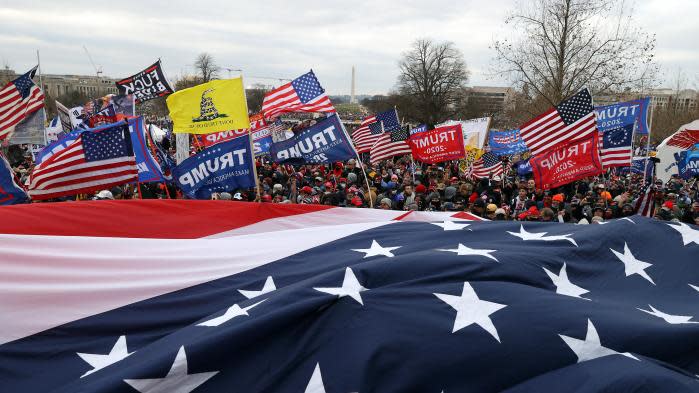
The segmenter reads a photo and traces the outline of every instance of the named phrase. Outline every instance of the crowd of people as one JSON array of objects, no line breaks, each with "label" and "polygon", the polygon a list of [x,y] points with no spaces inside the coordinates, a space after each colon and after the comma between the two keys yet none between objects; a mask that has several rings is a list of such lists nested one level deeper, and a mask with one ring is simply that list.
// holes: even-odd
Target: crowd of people
[{"label": "crowd of people", "polygon": [[[646,181],[638,174],[619,175],[612,172],[596,177],[583,179],[553,190],[541,190],[531,177],[516,176],[516,170],[505,163],[505,173],[486,179],[473,179],[460,170],[457,160],[436,165],[419,164],[406,156],[373,164],[365,160],[363,169],[356,159],[328,164],[294,166],[274,163],[262,156],[256,160],[259,190],[234,190],[213,194],[211,199],[271,203],[321,204],[352,208],[367,208],[427,211],[465,211],[492,220],[551,221],[584,224],[594,224],[635,214],[637,201],[644,194]],[[688,181],[674,176],[669,182],[647,179],[652,188],[654,205],[653,216],[662,220],[699,224],[699,183],[696,178]],[[61,200],[153,198],[172,199],[184,198],[174,183],[142,183],[116,187],[93,194],[59,198]],[[22,155],[15,154],[12,166],[19,181],[26,185],[33,166],[30,152],[26,149]]]}]

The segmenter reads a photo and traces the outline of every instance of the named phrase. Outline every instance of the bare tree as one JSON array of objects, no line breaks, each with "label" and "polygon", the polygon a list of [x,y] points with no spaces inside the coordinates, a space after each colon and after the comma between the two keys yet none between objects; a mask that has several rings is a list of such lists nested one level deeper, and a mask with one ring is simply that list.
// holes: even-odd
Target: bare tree
[{"label": "bare tree", "polygon": [[[462,91],[465,84],[468,80],[469,75],[463,55],[451,42],[444,42],[438,43],[428,39],[418,39],[412,45],[409,51],[405,52],[399,64],[401,74],[398,79],[398,90],[409,102],[410,107],[406,109],[420,121],[433,125],[447,119],[459,111],[458,104],[462,97]],[[405,109],[402,113],[408,113]]]},{"label": "bare tree", "polygon": [[204,83],[217,78],[220,68],[215,62],[213,56],[205,52],[198,55],[194,63],[195,70],[201,78]]},{"label": "bare tree", "polygon": [[542,98],[545,106],[556,105],[586,86],[593,92],[616,92],[628,88],[647,88],[655,76],[657,69],[653,61],[656,38],[633,26],[633,7],[628,1],[610,0],[532,0],[520,3],[515,11],[506,20],[506,24],[512,25],[520,38],[497,40],[493,44],[496,54],[494,69],[496,73],[509,77],[514,84],[520,88],[527,87],[534,98]]}]

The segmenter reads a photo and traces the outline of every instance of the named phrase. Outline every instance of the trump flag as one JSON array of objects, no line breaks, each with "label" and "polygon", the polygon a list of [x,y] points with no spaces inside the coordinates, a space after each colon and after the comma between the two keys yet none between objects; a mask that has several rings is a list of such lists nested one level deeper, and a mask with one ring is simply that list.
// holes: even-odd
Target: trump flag
[{"label": "trump flag", "polygon": [[597,133],[593,133],[592,135],[569,143],[533,157],[529,160],[531,165],[535,181],[538,187],[545,189],[552,189],[572,182],[585,177],[596,175],[604,171],[603,170],[599,154],[599,147]]},{"label": "trump flag", "polygon": [[203,150],[197,154],[186,159],[173,169],[173,177],[184,194],[193,199],[210,199],[212,192],[228,191],[239,189],[255,188],[254,161],[250,146],[249,138],[237,138],[229,141],[219,143]]}]

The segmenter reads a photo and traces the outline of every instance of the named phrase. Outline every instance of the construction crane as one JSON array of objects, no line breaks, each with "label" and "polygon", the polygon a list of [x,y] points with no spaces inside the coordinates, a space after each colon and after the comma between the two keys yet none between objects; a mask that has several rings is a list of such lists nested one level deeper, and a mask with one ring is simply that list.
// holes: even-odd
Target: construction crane
[{"label": "construction crane", "polygon": [[100,77],[103,72],[102,71],[102,66],[100,66],[96,65],[91,56],[86,46],[84,45],[83,44],[83,48],[88,57],[88,58],[96,72],[97,77]]}]

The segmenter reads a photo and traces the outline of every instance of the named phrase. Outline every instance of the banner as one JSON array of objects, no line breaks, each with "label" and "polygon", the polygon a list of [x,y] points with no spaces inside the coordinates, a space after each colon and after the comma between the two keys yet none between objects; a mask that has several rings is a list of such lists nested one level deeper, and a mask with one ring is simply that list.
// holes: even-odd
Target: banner
[{"label": "banner", "polygon": [[574,141],[562,147],[556,148],[549,152],[532,157],[530,160],[535,181],[537,186],[545,190],[555,188],[585,177],[596,175],[603,172],[599,154],[599,144],[596,133],[585,138]]},{"label": "banner", "polygon": [[531,165],[530,160],[523,160],[516,163],[516,167],[517,173],[518,176],[523,177],[528,175],[532,173],[532,169]]},{"label": "banner", "polygon": [[273,143],[271,131],[269,127],[264,127],[260,129],[255,131],[251,131],[251,136],[253,141],[254,151],[256,157],[262,155],[269,154],[272,143]]},{"label": "banner", "polygon": [[461,124],[464,137],[464,141],[467,151],[471,149],[483,149],[490,124],[491,118],[489,117],[482,117],[484,118],[479,118],[462,121],[460,122]]},{"label": "banner", "polygon": [[206,134],[235,129],[246,129],[250,128],[246,101],[241,77],[224,80],[216,80],[176,92],[167,98],[167,104],[173,124],[173,132],[180,133]]},{"label": "banner", "polygon": [[695,176],[699,176],[699,144],[696,144],[689,150],[674,154],[677,162],[679,174],[683,179],[689,179]]},{"label": "banner", "polygon": [[93,115],[88,118],[88,125],[92,128],[98,127],[103,125],[110,124],[117,122],[116,112],[115,111],[114,106],[110,104],[110,105],[103,109],[99,112],[97,114]]},{"label": "banner", "polygon": [[452,160],[458,160],[464,158],[465,154],[465,148],[463,142],[463,135],[460,122],[452,125],[438,127],[429,131],[412,135],[408,141],[412,151],[412,154],[415,160],[430,164]]},{"label": "banner", "polygon": [[223,141],[230,140],[248,134],[249,130],[254,131],[266,125],[266,123],[262,115],[260,113],[250,116],[250,129],[229,130],[205,135],[201,139],[203,145],[207,147]]},{"label": "banner", "polygon": [[87,117],[83,108],[83,106],[77,106],[69,109],[69,116],[71,124],[70,130],[74,130],[78,128],[87,128],[87,124],[83,125],[84,121]]},{"label": "banner", "polygon": [[516,154],[527,150],[526,146],[521,138],[519,130],[504,131],[495,131],[491,130],[489,133],[489,145],[493,153],[499,156]]},{"label": "banner", "polygon": [[56,116],[45,129],[47,143],[55,142],[61,137],[64,130],[60,120],[59,116]]},{"label": "banner", "polygon": [[648,135],[647,114],[650,103],[650,97],[646,98],[604,106],[596,107],[595,111],[597,115],[598,131],[603,132],[612,129],[629,125],[636,125],[635,133],[641,135]]},{"label": "banner", "polygon": [[46,145],[45,125],[45,111],[43,107],[29,115],[16,126],[9,140],[9,145],[29,144]]},{"label": "banner", "polygon": [[133,94],[135,98],[135,102],[139,103],[170,94],[174,92],[163,72],[160,60],[144,70],[136,74],[115,83],[120,95],[128,95]]},{"label": "banner", "polygon": [[70,111],[66,106],[56,100],[55,104],[58,116],[62,125],[63,131],[68,132],[73,130],[73,126],[71,118]]},{"label": "banner", "polygon": [[142,183],[153,182],[161,182],[172,179],[163,175],[162,169],[160,165],[153,156],[152,152],[149,147],[150,138],[148,138],[142,117],[128,119],[130,134],[135,158],[138,171],[138,182]]},{"label": "banner", "polygon": [[411,128],[409,134],[411,136],[420,133],[427,132],[427,125],[426,127],[425,123],[414,128]]},{"label": "banner", "polygon": [[10,165],[2,154],[0,154],[0,205],[9,205],[27,202],[29,198],[23,189],[15,182],[15,175]]},{"label": "banner", "polygon": [[63,150],[73,143],[78,137],[81,133],[85,131],[84,129],[78,129],[65,134],[55,142],[50,143],[35,156],[35,165],[38,165],[53,155]]},{"label": "banner", "polygon": [[656,171],[655,175],[665,183],[674,175],[679,175],[677,159],[677,154],[692,148],[695,144],[699,143],[699,120],[696,120],[691,123],[682,126],[673,134],[669,136],[658,145],[656,149],[656,158],[660,160],[656,167]]},{"label": "banner", "polygon": [[173,169],[173,177],[184,194],[193,199],[210,199],[212,192],[231,191],[238,189],[249,189],[255,187],[254,162],[248,138],[236,138],[205,149],[196,155],[188,158]]},{"label": "banner", "polygon": [[303,130],[298,134],[287,140],[275,143],[269,148],[272,161],[282,163],[329,163],[346,160],[357,156],[354,148],[337,114],[332,115]]}]

